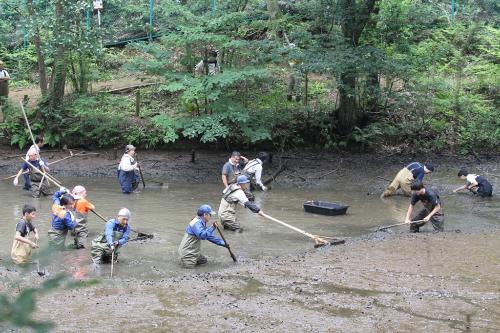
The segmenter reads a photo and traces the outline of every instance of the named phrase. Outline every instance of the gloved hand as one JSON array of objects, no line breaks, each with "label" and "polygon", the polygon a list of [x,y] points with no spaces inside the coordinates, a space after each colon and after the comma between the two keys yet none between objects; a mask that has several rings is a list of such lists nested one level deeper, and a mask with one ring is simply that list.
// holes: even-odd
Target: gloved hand
[{"label": "gloved hand", "polygon": [[59,188],[59,192],[68,193],[69,192],[68,189],[62,186]]},{"label": "gloved hand", "polygon": [[266,191],[269,189],[265,186],[263,186],[261,187],[262,191]]},{"label": "gloved hand", "polygon": [[119,241],[115,241],[114,243],[113,241],[113,245],[116,249],[119,245]]},{"label": "gloved hand", "polygon": [[15,177],[13,181],[13,185],[16,186],[18,185],[18,177]]}]

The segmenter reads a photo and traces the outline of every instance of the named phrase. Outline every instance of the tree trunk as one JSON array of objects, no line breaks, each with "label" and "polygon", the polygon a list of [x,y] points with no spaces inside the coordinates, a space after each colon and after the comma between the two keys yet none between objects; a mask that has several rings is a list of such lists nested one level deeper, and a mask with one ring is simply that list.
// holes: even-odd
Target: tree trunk
[{"label": "tree trunk", "polygon": [[67,63],[66,50],[64,44],[61,42],[64,35],[64,9],[63,0],[57,0],[56,5],[56,14],[57,22],[55,26],[54,34],[60,42],[55,55],[49,94],[49,110],[59,109],[62,106],[64,97],[67,68]]},{"label": "tree trunk", "polygon": [[[343,71],[340,77],[341,84],[339,90],[340,104],[338,112],[338,129],[340,133],[346,135],[351,133],[360,118],[360,111],[357,104],[356,97],[356,82],[357,74],[353,65]],[[371,12],[374,12],[376,0],[364,0],[361,7],[356,5],[356,0],[343,0],[343,16],[341,25],[343,34],[346,40],[351,46],[355,53],[358,46],[359,40],[364,29],[369,20]]]},{"label": "tree trunk", "polygon": [[[47,94],[48,87],[46,69],[45,59],[43,54],[41,50],[41,43],[39,29],[36,23],[33,39],[35,46],[36,53],[37,57],[39,77],[39,82],[40,90],[43,97]],[[33,0],[28,0],[29,14],[33,20],[35,16],[33,5]]]}]

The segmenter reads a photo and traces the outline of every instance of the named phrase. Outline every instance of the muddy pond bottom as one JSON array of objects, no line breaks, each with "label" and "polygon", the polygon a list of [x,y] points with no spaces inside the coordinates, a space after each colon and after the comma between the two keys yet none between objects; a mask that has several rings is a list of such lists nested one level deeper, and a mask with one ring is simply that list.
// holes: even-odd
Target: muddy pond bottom
[{"label": "muddy pond bottom", "polygon": [[[121,249],[119,261],[114,268],[114,276],[154,280],[187,272],[179,266],[177,250],[187,225],[195,215],[198,207],[204,203],[210,204],[214,210],[218,210],[222,188],[217,184],[196,185],[171,183],[160,187],[151,186],[136,194],[126,195],[121,194],[116,180],[112,178],[93,180],[86,178],[61,178],[62,182],[69,188],[84,183],[88,193],[88,198],[96,207],[97,212],[109,219],[114,217],[121,207],[128,207],[132,213],[130,223],[133,228],[154,235],[152,240],[129,243]],[[276,187],[267,192],[256,192],[256,202],[267,214],[313,234],[343,238],[356,237],[368,234],[381,225],[397,223],[403,221],[409,202],[408,198],[398,196],[387,200],[381,200],[378,193],[370,193],[363,189],[350,186],[341,186],[345,190],[339,191],[333,186],[329,189],[283,189]],[[237,207],[237,216],[243,228],[243,233],[225,232],[226,237],[241,264],[250,259],[268,258],[312,250],[314,242],[303,235],[257,215],[242,207]],[[15,226],[20,217],[23,203],[31,203],[38,209],[35,223],[40,233],[42,249],[47,243],[47,232],[50,228],[52,198],[33,199],[28,192],[15,188],[9,183],[0,183],[0,206],[3,212],[0,228],[0,255],[4,265],[14,267],[10,263],[10,250],[15,231]],[[465,232],[480,229],[499,227],[498,213],[500,205],[496,199],[483,200],[467,195],[441,194],[445,215],[445,229]],[[90,245],[93,238],[104,229],[104,222],[91,213],[88,220],[89,235],[85,249],[56,252],[41,262],[42,268],[49,274],[55,274],[63,271],[77,278],[94,277],[104,277],[109,275],[110,265],[93,266],[90,257]],[[208,264],[195,269],[195,271],[212,271],[234,265],[226,249],[205,241],[202,244],[202,251],[208,258]],[[303,203],[308,200],[318,200],[344,203],[350,206],[345,216],[323,216],[304,212]],[[394,229],[393,233],[408,232],[407,227]],[[431,231],[430,225],[424,227],[422,231]],[[74,240],[68,236],[67,245]]]}]

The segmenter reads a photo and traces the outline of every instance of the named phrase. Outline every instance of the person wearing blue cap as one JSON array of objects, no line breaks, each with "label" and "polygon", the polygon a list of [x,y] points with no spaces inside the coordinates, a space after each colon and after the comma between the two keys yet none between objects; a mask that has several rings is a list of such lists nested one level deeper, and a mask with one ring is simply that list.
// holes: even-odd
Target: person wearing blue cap
[{"label": "person wearing blue cap", "polygon": [[411,186],[414,181],[418,181],[423,182],[424,175],[434,171],[433,165],[429,163],[412,162],[405,167],[400,170],[394,179],[381,196],[383,198],[395,195],[399,187],[405,196],[411,196],[412,194]]},{"label": "person wearing blue cap", "polygon": [[216,228],[215,223],[208,227],[207,224],[214,213],[209,205],[205,204],[198,208],[197,215],[189,224],[185,230],[184,236],[179,246],[178,250],[181,263],[184,268],[192,268],[198,265],[204,264],[207,262],[207,258],[201,253],[201,240],[207,240],[217,245],[226,247],[226,245],[224,241],[213,234]]},{"label": "person wearing blue cap", "polygon": [[243,231],[239,223],[236,218],[236,211],[237,203],[249,209],[253,212],[262,215],[264,214],[260,208],[254,203],[250,201],[245,193],[249,188],[250,181],[246,175],[239,175],[236,180],[236,184],[232,184],[226,187],[226,188],[223,192],[223,196],[220,204],[218,213],[221,221],[222,226],[226,229],[239,232]]}]

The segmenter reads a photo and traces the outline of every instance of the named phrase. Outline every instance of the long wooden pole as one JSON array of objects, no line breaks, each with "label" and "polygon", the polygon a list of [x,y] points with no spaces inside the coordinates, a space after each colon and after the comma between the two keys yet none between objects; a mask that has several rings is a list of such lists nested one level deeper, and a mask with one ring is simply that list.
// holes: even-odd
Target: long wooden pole
[{"label": "long wooden pole", "polygon": [[391,228],[398,226],[405,225],[410,225],[412,224],[424,222],[424,220],[414,220],[416,221],[406,222],[400,223],[386,226],[382,227],[380,227],[375,231],[379,231]]},{"label": "long wooden pole", "polygon": [[41,174],[46,176],[46,178],[53,182],[56,186],[61,187],[63,186],[52,176],[36,167],[31,163],[27,160],[25,158],[21,157],[22,160],[24,161],[36,171]]},{"label": "long wooden pole", "polygon": [[22,112],[26,123],[29,130],[33,145],[37,146],[36,145],[35,140],[31,129],[30,124],[27,117],[24,107],[22,102],[20,102]]},{"label": "long wooden pole", "polygon": [[278,223],[282,225],[300,233],[306,236],[315,240],[316,240],[318,236],[313,235],[294,226],[288,224],[284,222],[266,214],[262,214],[262,216],[268,219]]},{"label": "long wooden pole", "polygon": [[[141,166],[138,164],[138,167],[142,183],[143,183],[143,186],[145,189],[146,185],[145,180],[143,174]],[[136,154],[136,159],[137,163],[139,163],[139,161],[137,157],[137,156]]]},{"label": "long wooden pole", "polygon": [[223,233],[222,232],[216,221],[214,224],[214,225],[219,233],[222,239],[226,245],[226,247],[228,250],[230,255],[234,262],[237,262],[237,258],[236,257],[232,251],[229,244],[226,240]]},{"label": "long wooden pole", "polygon": [[115,249],[113,249],[112,254],[111,267],[110,278],[114,277],[113,276],[114,262],[114,255]]}]

